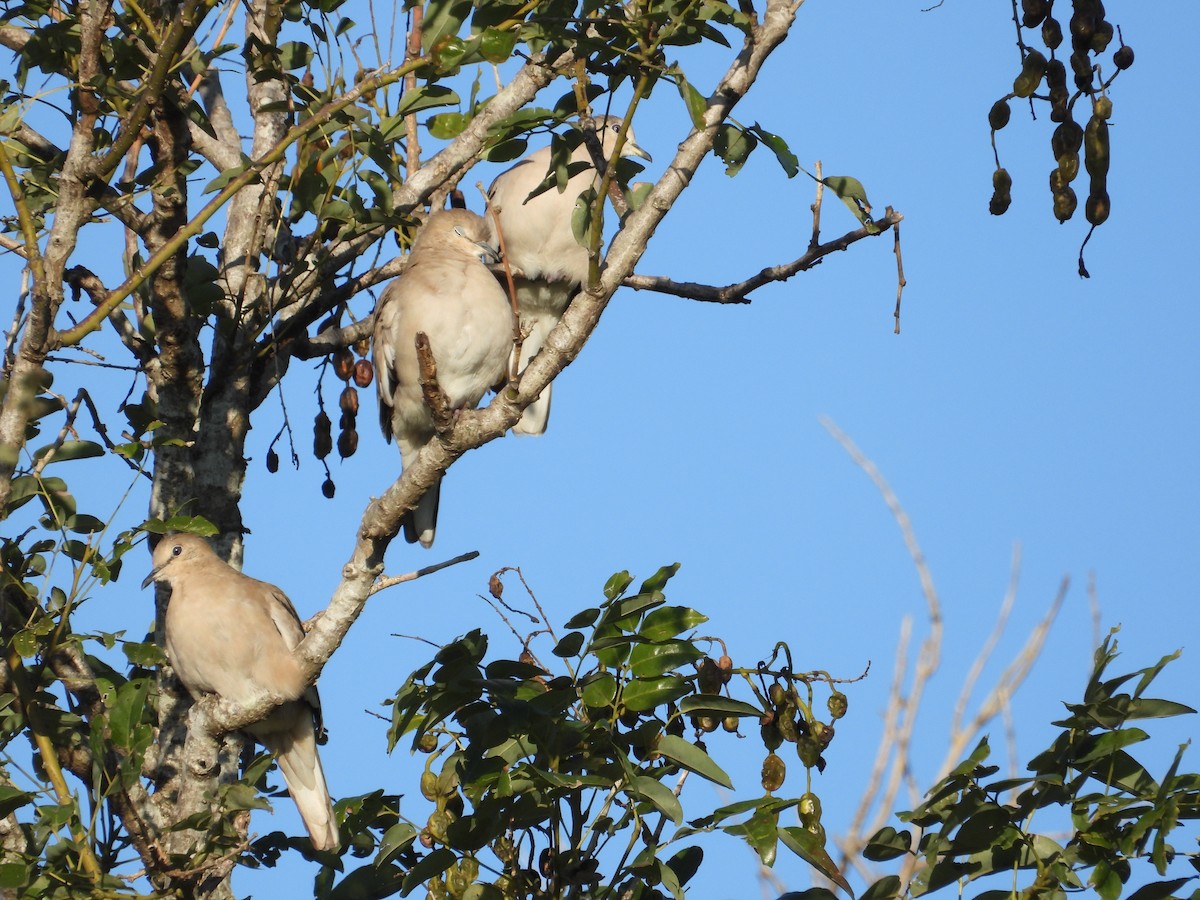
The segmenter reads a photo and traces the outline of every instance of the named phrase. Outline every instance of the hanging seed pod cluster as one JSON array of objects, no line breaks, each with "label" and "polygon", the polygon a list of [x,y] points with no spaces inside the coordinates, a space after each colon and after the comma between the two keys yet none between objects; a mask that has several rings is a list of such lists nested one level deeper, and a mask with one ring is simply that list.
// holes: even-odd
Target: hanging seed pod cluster
[{"label": "hanging seed pod cluster", "polygon": [[[354,343],[353,348],[343,348],[335,352],[331,358],[334,373],[345,385],[339,396],[340,419],[339,424],[339,434],[336,445],[340,458],[345,459],[355,454],[358,444],[357,417],[360,407],[358,389],[369,387],[374,380],[374,370],[371,361],[365,357],[369,351],[369,340],[364,338]],[[327,418],[322,422],[323,411],[318,414],[316,444],[314,451],[319,459],[327,455],[332,448],[331,424]],[[321,432],[322,424],[325,429],[323,439]]]},{"label": "hanging seed pod cluster", "polygon": [[[1108,20],[1102,0],[1021,0],[1019,13],[1021,68],[1014,80],[1012,92],[993,103],[988,116],[996,165],[989,211],[1000,216],[1011,206],[1012,176],[1001,164],[995,133],[1007,126],[1011,118],[1010,100],[1028,100],[1036,115],[1035,103],[1049,104],[1048,118],[1055,125],[1049,141],[1054,164],[1049,176],[1052,212],[1061,224],[1075,216],[1079,203],[1075,183],[1084,169],[1088,177],[1084,214],[1091,227],[1083,243],[1091,236],[1092,230],[1106,221],[1111,207],[1107,182],[1110,153],[1109,124],[1114,108],[1109,91],[1118,74],[1133,65],[1134,51],[1124,42],[1119,29]],[[1079,274],[1088,278],[1080,247]],[[1025,43],[1039,38],[1046,52]]]}]

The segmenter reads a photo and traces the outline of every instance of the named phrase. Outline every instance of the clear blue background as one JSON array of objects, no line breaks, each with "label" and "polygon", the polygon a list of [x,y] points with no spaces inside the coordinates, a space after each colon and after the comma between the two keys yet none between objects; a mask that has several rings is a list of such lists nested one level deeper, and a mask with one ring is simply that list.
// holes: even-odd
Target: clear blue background
[{"label": "clear blue background", "polygon": [[[1091,663],[1093,628],[1086,587],[1093,574],[1104,628],[1121,623],[1121,665],[1138,668],[1179,647],[1186,651],[1152,693],[1200,706],[1196,621],[1200,442],[1191,212],[1197,191],[1195,119],[1182,97],[1191,80],[1200,13],[1193,4],[1107,3],[1138,58],[1113,91],[1111,217],[1087,246],[1088,282],[1075,274],[1084,216],[1060,227],[1049,211],[1050,125],[1014,103],[1012,122],[997,138],[1014,183],[1012,209],[1000,219],[987,214],[993,166],[985,113],[1020,68],[1008,3],[949,2],[925,13],[920,2],[813,2],[735,115],[784,135],[805,166],[861,179],[875,207],[901,210],[906,286],[901,335],[892,334],[896,271],[891,233],[829,257],[815,270],[756,292],[751,306],[725,307],[624,290],[616,296],[586,351],[558,380],[549,432],[541,439],[504,438],[463,459],[446,477],[435,550],[393,544],[388,574],[404,572],[477,548],[481,559],[375,596],[320,681],[331,738],[321,753],[335,797],[384,788],[408,793],[402,808],[421,820],[416,778],[424,759],[384,754],[386,724],[371,715],[431,650],[393,632],[444,642],[478,625],[492,633],[495,653],[517,654],[519,645],[481,598],[492,570],[517,565],[557,623],[598,600],[605,578],[624,567],[643,578],[667,562],[683,562],[667,596],[711,615],[703,633],[724,637],[736,663],[750,665],[786,639],[801,666],[853,677],[871,663],[870,678],[847,689],[850,705],[816,786],[835,836],[861,794],[877,742],[902,618],[916,615],[914,646],[928,632],[919,582],[896,525],[873,485],[818,422],[828,415],[879,465],[910,514],[940,595],[946,626],[942,666],[927,694],[915,739],[914,780],[926,787],[946,753],[948,720],[963,679],[990,629],[1007,586],[1014,545],[1022,546],[1021,588],[1009,629],[980,684],[990,685],[1069,575],[1072,588],[1036,668],[1013,704],[1021,760],[1042,749],[1064,699],[1078,698]],[[367,498],[382,492],[399,473],[399,455],[374,432],[374,396],[364,391],[359,454],[335,466],[336,500],[321,498],[322,469],[308,454],[315,368],[298,362],[283,386],[303,463],[268,476],[262,462],[279,420],[273,398],[255,420],[246,495],[246,572],[280,584],[307,617],[328,602]],[[763,147],[735,180],[711,160],[658,231],[638,271],[722,284],[801,255],[810,237],[813,182],[786,178]],[[711,861],[691,895],[702,898],[763,896],[752,851],[732,838],[708,843]],[[95,626],[141,633],[152,614],[150,593],[135,588],[149,559],[130,557],[131,572],[84,609]],[[688,125],[679,96],[661,84],[637,124],[639,142],[656,156],[647,174],[658,176]],[[308,894],[316,867],[291,859],[274,872],[236,874],[235,889],[263,898]],[[719,734],[709,743],[746,798],[757,794],[761,747]],[[1191,717],[1156,727],[1164,743],[1148,755],[1158,773],[1196,726]],[[693,778],[685,795],[689,815],[703,813],[731,797]],[[257,813],[252,831],[300,830],[291,802],[280,799],[274,819]],[[821,220],[826,240],[857,224],[829,193]],[[808,887],[808,867],[782,853],[775,874],[792,890]],[[99,382],[94,370],[63,369],[56,387]],[[707,94],[718,76],[707,52],[693,81]],[[100,247],[84,245],[77,261],[109,272]],[[125,507],[129,523],[141,520],[144,494]],[[7,254],[0,264],[13,285],[18,263]],[[803,791],[798,763],[785,789]],[[1002,763],[1002,726],[989,729]],[[335,404],[339,384],[326,380],[326,402]],[[365,10],[346,12],[368,28]]]}]

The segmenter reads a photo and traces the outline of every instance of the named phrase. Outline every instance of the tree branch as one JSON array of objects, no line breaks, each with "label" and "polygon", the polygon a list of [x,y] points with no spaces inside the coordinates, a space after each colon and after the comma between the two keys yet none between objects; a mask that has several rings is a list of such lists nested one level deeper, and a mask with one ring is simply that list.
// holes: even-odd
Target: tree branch
[{"label": "tree branch", "polygon": [[877,236],[902,221],[903,216],[889,207],[885,216],[874,223],[875,228],[859,227],[833,240],[810,248],[805,254],[789,263],[766,267],[747,279],[724,286],[714,286],[689,282],[677,282],[665,276],[629,275],[623,284],[636,290],[647,290],[705,302],[743,304],[751,302],[749,293],[770,283],[785,281],[800,272],[810,269],[831,253],[847,249],[851,245],[865,238]]}]

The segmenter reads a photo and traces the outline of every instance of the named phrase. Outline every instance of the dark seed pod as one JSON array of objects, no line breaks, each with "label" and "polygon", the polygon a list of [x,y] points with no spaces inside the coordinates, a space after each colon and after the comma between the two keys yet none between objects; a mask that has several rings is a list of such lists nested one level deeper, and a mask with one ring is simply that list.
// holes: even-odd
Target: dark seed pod
[{"label": "dark seed pod", "polygon": [[800,731],[794,707],[787,705],[779,710],[776,715],[775,724],[783,738],[789,742],[796,742],[800,736]]},{"label": "dark seed pod", "polygon": [[1078,153],[1066,154],[1058,158],[1058,169],[1062,172],[1064,184],[1073,182],[1078,175],[1080,167],[1080,158]]},{"label": "dark seed pod", "polygon": [[1014,81],[1013,92],[1021,98],[1027,98],[1033,95],[1040,84],[1046,70],[1047,62],[1045,56],[1037,50],[1031,50],[1023,61],[1021,72]]},{"label": "dark seed pod", "polygon": [[735,716],[727,716],[722,721],[722,728],[729,733],[737,733],[739,725],[739,719]]},{"label": "dark seed pod", "polygon": [[363,388],[370,386],[374,378],[374,369],[372,364],[369,360],[361,359],[354,364],[353,371],[354,382],[358,387]]},{"label": "dark seed pod", "polygon": [[1068,119],[1061,123],[1053,132],[1051,141],[1053,154],[1057,160],[1065,155],[1078,153],[1083,143],[1084,131],[1075,121]]},{"label": "dark seed pod", "polygon": [[1050,173],[1049,180],[1050,189],[1052,193],[1057,193],[1068,187],[1069,182],[1066,179],[1063,170],[1056,166]]},{"label": "dark seed pod", "polygon": [[1112,24],[1106,21],[1101,21],[1097,24],[1090,41],[1090,49],[1097,54],[1103,53],[1109,45],[1114,35],[1114,30]]},{"label": "dark seed pod", "polygon": [[1023,25],[1027,28],[1034,28],[1040,25],[1050,11],[1050,4],[1045,0],[1021,0],[1021,4],[1023,13]]},{"label": "dark seed pod", "polygon": [[1102,225],[1107,219],[1110,213],[1110,199],[1107,191],[1098,191],[1090,195],[1085,206],[1085,215],[1088,222],[1094,226]]},{"label": "dark seed pod", "polygon": [[349,412],[342,412],[339,419],[339,427],[342,431],[354,429],[356,426],[356,414]]},{"label": "dark seed pod", "polygon": [[797,754],[803,765],[808,768],[811,768],[818,765],[821,753],[821,748],[817,741],[811,736],[806,736],[797,741]]},{"label": "dark seed pod", "polygon": [[318,459],[324,459],[332,451],[331,421],[323,410],[316,415],[314,422],[314,444],[313,448],[314,456]]},{"label": "dark seed pod", "polygon": [[1062,28],[1058,20],[1052,17],[1047,17],[1042,26],[1042,38],[1046,47],[1051,50],[1055,50],[1061,45],[1063,38],[1063,33]]},{"label": "dark seed pod", "polygon": [[1073,41],[1089,42],[1095,32],[1097,22],[1092,10],[1088,8],[1088,4],[1081,4],[1076,2],[1074,11],[1071,17],[1069,25]]},{"label": "dark seed pod", "polygon": [[277,473],[279,466],[279,456],[273,449],[269,449],[266,456],[266,467],[269,473]]},{"label": "dark seed pod", "polygon": [[354,370],[354,357],[350,350],[345,348],[341,348],[333,353],[332,360],[334,371],[337,377],[344,381],[348,381]]},{"label": "dark seed pod", "polygon": [[994,191],[989,206],[989,211],[994,215],[1003,215],[1011,205],[1011,188],[1012,182],[1011,177],[1005,168],[999,168],[994,172],[993,179]]},{"label": "dark seed pod", "polygon": [[335,495],[336,487],[331,478],[327,477],[321,487],[322,495],[328,499],[332,499]]},{"label": "dark seed pod", "polygon": [[760,736],[765,747],[769,750],[774,750],[783,744],[783,736],[773,721],[772,723],[760,725]]},{"label": "dark seed pod", "polygon": [[1070,62],[1074,76],[1075,85],[1080,91],[1088,92],[1092,91],[1093,73],[1092,65],[1086,53],[1078,51],[1071,55]]},{"label": "dark seed pod", "polygon": [[846,714],[848,707],[848,701],[846,695],[840,691],[834,690],[830,695],[827,701],[827,707],[829,711],[831,719],[836,720],[841,718]]},{"label": "dark seed pod", "polygon": [[721,685],[720,673],[716,663],[711,657],[704,657],[697,663],[698,679],[698,686],[701,693],[710,694],[718,693]]},{"label": "dark seed pod", "polygon": [[819,797],[811,792],[806,792],[801,797],[797,806],[797,812],[801,822],[807,827],[819,823],[822,817],[823,811]]},{"label": "dark seed pod", "polygon": [[[419,751],[426,754],[431,753],[437,748],[437,738],[433,733],[425,732],[417,741],[416,746]],[[425,782],[424,781],[424,774],[434,775],[432,772],[425,772],[422,777],[422,793],[424,793]],[[435,775],[433,781],[436,786],[436,777]],[[433,796],[427,796],[427,799],[433,799]]]},{"label": "dark seed pod", "polygon": [[767,792],[771,793],[781,788],[786,776],[786,766],[783,760],[772,751],[763,761],[761,772],[761,780],[762,786]]},{"label": "dark seed pod", "polygon": [[357,449],[358,443],[358,434],[356,430],[352,429],[342,431],[339,435],[337,444],[339,456],[344,459],[354,455]]},{"label": "dark seed pod", "polygon": [[1093,105],[1093,110],[1094,114],[1106,120],[1110,119],[1112,114],[1113,108],[1112,100],[1106,96],[1102,96],[1095,99]]},{"label": "dark seed pod", "polygon": [[357,390],[348,384],[343,390],[339,398],[339,407],[344,413],[348,413],[352,415],[357,415],[359,408],[359,399]]},{"label": "dark seed pod", "polygon": [[1011,111],[1006,99],[1002,99],[995,102],[988,113],[988,120],[990,127],[994,130],[1001,130],[1010,122]]},{"label": "dark seed pod", "polygon": [[1077,208],[1077,198],[1074,190],[1068,185],[1053,194],[1053,212],[1056,218],[1060,223],[1064,223],[1072,217]]},{"label": "dark seed pod", "polygon": [[1085,129],[1083,146],[1085,165],[1089,174],[1094,178],[1102,178],[1107,176],[1109,165],[1109,144],[1108,125],[1104,118],[1098,115],[1093,115]]},{"label": "dark seed pod", "polygon": [[1113,55],[1113,62],[1117,69],[1124,70],[1130,68],[1134,61],[1134,52],[1130,46],[1126,45],[1122,45]]}]

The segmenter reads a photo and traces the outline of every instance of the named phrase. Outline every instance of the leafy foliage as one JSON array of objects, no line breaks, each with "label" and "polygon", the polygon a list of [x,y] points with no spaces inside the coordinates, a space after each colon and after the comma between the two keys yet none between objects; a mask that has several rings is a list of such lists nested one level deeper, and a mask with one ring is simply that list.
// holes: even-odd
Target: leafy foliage
[{"label": "leafy foliage", "polygon": [[[834,729],[813,717],[813,685],[833,684],[828,674],[794,672],[785,644],[768,661],[749,668],[737,668],[726,654],[715,660],[704,651],[717,640],[695,634],[707,617],[692,608],[668,604],[664,590],[677,565],[663,567],[631,594],[632,576],[620,571],[606,583],[603,602],[572,617],[561,635],[549,624],[528,636],[518,659],[487,659],[488,638],[477,629],[447,645],[408,678],[392,701],[391,746],[409,736],[413,750],[427,755],[420,791],[433,807],[424,822],[399,821],[380,840],[373,864],[378,891],[389,885],[405,894],[423,884],[431,897],[511,897],[610,896],[679,898],[702,864],[703,850],[687,839],[715,830],[745,840],[767,865],[773,864],[780,841],[834,881],[842,879],[825,850],[819,800],[811,789],[811,768],[822,766]],[[766,757],[763,795],[729,804],[701,816],[685,813],[685,781],[698,777],[731,790],[734,785],[709,748],[719,731],[761,740]],[[784,782],[784,763],[775,752],[786,738],[797,746],[806,790],[800,798],[786,799],[774,795]],[[529,644],[538,636],[550,637],[555,663],[548,669],[533,655]],[[802,826],[781,826],[782,814],[796,808]],[[831,687],[832,709],[845,712],[845,696]],[[503,584],[494,576],[492,592],[498,595]]]},{"label": "leafy foliage", "polygon": [[[1113,631],[1095,652],[1095,664],[1081,703],[1066,703],[1069,716],[1053,724],[1061,730],[1050,746],[1028,763],[1029,777],[994,780],[998,767],[986,764],[990,749],[985,738],[959,766],[927,793],[924,803],[899,817],[912,829],[884,828],[873,837],[864,854],[876,862],[909,857],[919,873],[903,891],[894,875],[874,883],[872,897],[919,896],[946,888],[956,889],[989,876],[1001,876],[1006,887],[972,894],[990,900],[1012,897],[1058,897],[1090,887],[1102,900],[1121,898],[1130,882],[1141,885],[1132,896],[1140,899],[1173,896],[1200,875],[1166,878],[1170,864],[1180,858],[1200,873],[1200,852],[1176,849],[1168,839],[1183,822],[1200,818],[1200,774],[1179,772],[1186,745],[1180,747],[1164,775],[1156,779],[1127,749],[1148,740],[1149,735],[1132,722],[1196,713],[1182,703],[1145,696],[1145,691],[1177,652],[1144,669],[1112,677],[1106,672],[1118,654]],[[1065,841],[1060,829],[1064,817],[1066,813]],[[1136,679],[1131,691],[1121,690]]]}]

